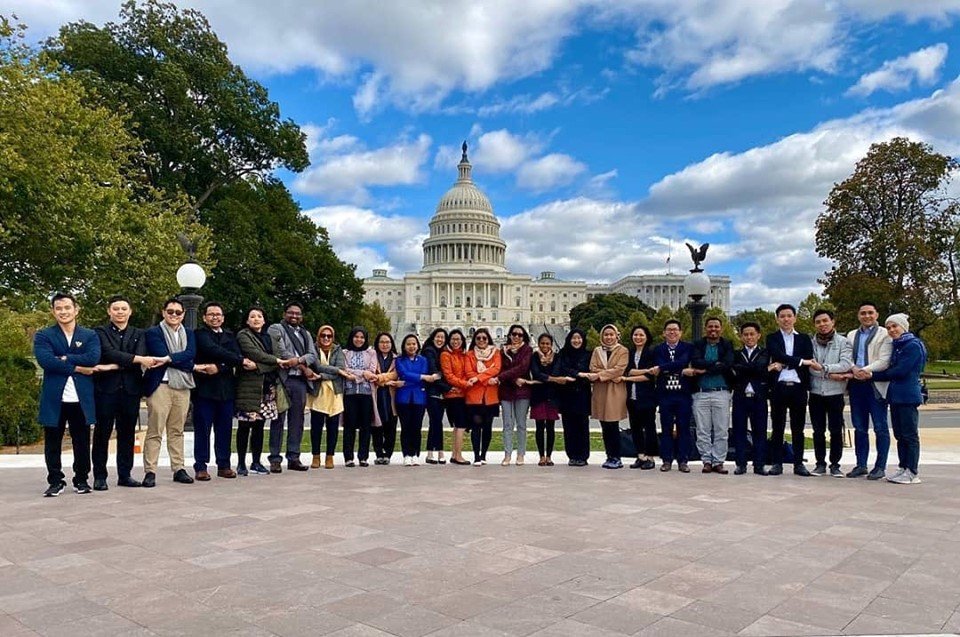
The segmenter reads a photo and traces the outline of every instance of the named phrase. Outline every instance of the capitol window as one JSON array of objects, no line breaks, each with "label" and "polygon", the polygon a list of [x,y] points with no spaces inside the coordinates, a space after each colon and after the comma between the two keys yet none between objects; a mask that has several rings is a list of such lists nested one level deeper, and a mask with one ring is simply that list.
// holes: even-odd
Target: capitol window
[{"label": "capitol window", "polygon": [[496,330],[496,338],[501,339],[503,338],[503,335],[504,331],[502,327],[498,327]]},{"label": "capitol window", "polygon": [[439,303],[440,307],[446,307],[446,297],[441,295]]}]

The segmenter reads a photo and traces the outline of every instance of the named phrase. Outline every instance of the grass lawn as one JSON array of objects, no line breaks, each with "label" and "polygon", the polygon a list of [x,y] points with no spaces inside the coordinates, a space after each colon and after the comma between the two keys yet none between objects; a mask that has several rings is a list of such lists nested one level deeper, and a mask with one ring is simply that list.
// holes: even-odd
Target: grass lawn
[{"label": "grass lawn", "polygon": [[947,374],[960,376],[960,361],[951,361],[939,360],[937,361],[929,361],[925,367],[924,372],[930,374]]},{"label": "grass lawn", "polygon": [[927,378],[926,381],[928,389],[932,391],[941,390],[960,390],[960,379],[951,379]]}]

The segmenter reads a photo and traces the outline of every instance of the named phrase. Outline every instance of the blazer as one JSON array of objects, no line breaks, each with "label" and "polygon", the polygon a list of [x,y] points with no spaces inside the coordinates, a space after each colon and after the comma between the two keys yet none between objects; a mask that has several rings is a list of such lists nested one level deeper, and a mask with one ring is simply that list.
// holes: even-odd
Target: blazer
[{"label": "blazer", "polygon": [[885,370],[878,371],[873,373],[878,380],[889,381],[887,400],[892,405],[919,405],[923,402],[922,398],[920,376],[927,361],[927,352],[921,340],[911,333],[906,333],[899,338],[892,341],[893,349],[889,367]]},{"label": "blazer", "polygon": [[148,355],[158,357],[170,356],[171,362],[145,371],[144,379],[144,396],[151,396],[159,386],[167,368],[172,367],[188,373],[192,373],[196,354],[196,338],[193,330],[182,327],[185,331],[187,340],[186,348],[181,352],[170,354],[162,330],[158,324],[147,329],[145,333],[146,350]]},{"label": "blazer", "polygon": [[[810,390],[810,372],[809,367],[801,365],[801,359],[814,359],[812,340],[809,336],[798,332],[794,332],[794,344],[793,355],[787,355],[782,333],[779,329],[766,337],[766,345],[770,358],[771,363],[776,362],[783,364],[785,368],[797,371],[803,389]],[[774,387],[778,381],[780,372],[772,371],[769,378],[770,387]]]},{"label": "blazer", "polygon": [[427,396],[424,382],[420,376],[429,374],[429,364],[426,358],[418,354],[412,360],[405,354],[396,359],[396,372],[399,380],[405,383],[395,391],[395,404],[400,405],[413,404],[418,405],[426,405]]},{"label": "blazer", "polygon": [[195,331],[197,353],[195,359],[195,364],[216,364],[219,372],[213,375],[195,374],[196,387],[193,393],[194,397],[219,401],[232,401],[235,397],[236,387],[235,370],[242,366],[243,358],[236,336],[227,329],[223,329],[218,333],[204,325]]},{"label": "blazer", "polygon": [[465,391],[467,405],[499,405],[499,385],[488,385],[489,379],[499,376],[501,369],[501,353],[499,349],[495,349],[494,354],[486,365],[486,370],[481,373],[478,369],[478,360],[474,350],[470,350],[466,355],[465,375],[468,380],[474,377],[478,378],[477,382]]},{"label": "blazer", "polygon": [[[63,393],[68,378],[72,378],[87,425],[92,424],[96,421],[93,377],[74,372],[77,366],[92,367],[98,364],[101,353],[100,342],[96,332],[92,329],[76,326],[69,344],[59,324],[39,330],[35,335],[33,349],[34,355],[43,372],[43,377],[39,403],[38,422],[45,427],[57,427],[59,423]],[[60,360],[61,355],[67,360]]]},{"label": "blazer", "polygon": [[510,355],[504,349],[500,349],[501,361],[499,395],[501,401],[512,401],[529,399],[531,395],[531,385],[525,385],[518,387],[516,383],[517,378],[529,379],[532,353],[532,349],[528,344],[524,344],[515,354]]},{"label": "blazer", "polygon": [[767,368],[770,362],[769,353],[764,346],[758,344],[750,355],[745,348],[735,351],[732,368],[732,386],[734,395],[744,397],[748,384],[752,389],[756,398],[763,400],[767,399],[770,374]]},{"label": "blazer", "polygon": [[427,359],[428,364],[429,374],[439,373],[441,376],[441,380],[426,384],[427,396],[441,398],[451,389],[451,385],[444,376],[440,360],[442,354],[442,350],[438,350],[433,344],[429,343],[421,349],[420,355]]},{"label": "blazer", "polygon": [[693,353],[693,347],[689,342],[679,341],[675,347],[674,360],[670,361],[669,347],[665,341],[654,348],[654,361],[660,372],[657,378],[657,390],[659,396],[670,395],[678,393],[674,390],[666,390],[667,376],[672,373],[680,374],[680,380],[681,392],[688,394],[692,392],[694,385],[690,377],[682,375],[682,370],[688,367]]},{"label": "blazer", "polygon": [[[290,339],[290,333],[294,328],[288,328],[284,322],[272,324],[268,328],[268,332],[274,340],[275,346],[275,354],[282,359],[286,359],[298,357],[305,366],[314,367],[318,361],[318,355],[315,342],[309,331],[301,325],[299,327],[302,340],[301,344],[305,353],[301,356],[297,351]],[[280,379],[286,381],[290,373],[290,369],[279,369]],[[306,381],[310,393],[316,394],[317,390],[316,382]]]},{"label": "blazer", "polygon": [[119,332],[114,328],[112,322],[95,328],[101,347],[100,364],[117,364],[121,369],[105,372],[98,372],[93,376],[96,394],[116,394],[134,397],[141,397],[143,389],[143,370],[139,364],[134,363],[134,356],[146,356],[146,345],[144,335],[144,330],[128,325],[121,338]]},{"label": "blazer", "polygon": [[466,363],[467,353],[461,350],[453,350],[445,349],[440,355],[440,365],[444,380],[451,386],[451,390],[444,394],[444,399],[465,399],[465,392],[467,388],[466,369]]},{"label": "blazer", "polygon": [[718,360],[709,363],[705,358],[708,342],[704,339],[700,339],[694,342],[690,365],[693,369],[705,370],[705,374],[691,379],[691,388],[695,391],[699,390],[700,380],[709,375],[721,375],[729,390],[731,384],[732,368],[734,357],[734,348],[728,339],[720,338],[717,344],[718,350]]},{"label": "blazer", "polygon": [[[646,375],[648,380],[643,382],[626,382],[627,392],[627,400],[634,400],[639,407],[656,407],[656,377],[652,375]],[[656,365],[652,346],[648,343],[641,352],[639,366],[635,364],[636,347],[631,347],[628,352],[628,361],[623,376],[630,376],[632,370],[643,369],[648,369]]]},{"label": "blazer", "polygon": [[[883,325],[878,325],[872,338],[870,338],[866,347],[868,364],[863,368],[872,372],[886,370],[889,366],[892,353],[892,340]],[[851,380],[849,383],[872,382],[880,396],[886,398],[889,382],[874,378],[870,381],[863,381]],[[847,338],[852,348],[853,361],[856,361],[856,355],[858,347],[858,341],[859,329],[854,329],[847,333]]]}]

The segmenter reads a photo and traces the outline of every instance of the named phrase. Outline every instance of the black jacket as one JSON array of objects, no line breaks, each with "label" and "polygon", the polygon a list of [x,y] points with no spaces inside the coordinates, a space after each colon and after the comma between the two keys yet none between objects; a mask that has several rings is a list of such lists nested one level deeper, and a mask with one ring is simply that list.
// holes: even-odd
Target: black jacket
[{"label": "black jacket", "polygon": [[[782,363],[786,369],[793,369],[797,371],[803,388],[808,390],[810,386],[810,371],[808,367],[801,365],[801,359],[814,359],[812,339],[808,335],[794,332],[794,344],[793,355],[787,356],[782,332],[778,330],[767,336],[766,345],[771,361]],[[773,387],[778,381],[780,372],[772,371],[769,377],[769,382]]]},{"label": "black jacket", "polygon": [[134,363],[134,356],[146,356],[146,343],[143,330],[129,325],[122,333],[115,328],[111,322],[95,328],[101,347],[100,364],[116,364],[120,366],[119,371],[99,372],[94,375],[95,392],[104,396],[115,394],[130,396],[143,396],[143,371],[140,365]]},{"label": "black jacket", "polygon": [[559,355],[555,355],[550,365],[542,365],[538,351],[534,351],[531,358],[530,369],[530,373],[533,380],[540,381],[541,384],[532,385],[530,404],[534,406],[548,401],[558,407],[557,390],[558,385],[547,380],[551,376],[558,376],[557,370],[559,363]]},{"label": "black jacket", "polygon": [[225,329],[218,333],[203,325],[195,331],[196,341],[196,349],[195,364],[216,364],[219,369],[218,374],[210,375],[198,373],[194,374],[196,385],[193,396],[214,400],[233,400],[235,396],[235,369],[242,365],[243,357],[236,338],[233,333]]},{"label": "black jacket", "polygon": [[754,350],[752,356],[748,356],[746,348],[738,350],[734,353],[733,374],[733,388],[735,395],[744,395],[748,383],[752,388],[756,397],[760,399],[766,399],[768,390],[769,374],[767,368],[770,362],[769,352],[763,346],[758,344]]},{"label": "black jacket", "polygon": [[[646,382],[635,382],[625,383],[628,390],[628,400],[632,400],[634,395],[634,388],[636,388],[636,404],[641,407],[656,407],[657,381],[656,376],[646,375],[650,379]],[[648,343],[641,352],[639,365],[635,364],[634,360],[636,352],[636,347],[629,348],[628,363],[623,375],[630,376],[631,370],[640,369],[648,369],[657,365],[654,353],[654,348]]]},{"label": "black jacket", "polygon": [[704,374],[692,378],[693,391],[697,391],[701,380],[708,375],[720,375],[729,389],[731,382],[732,367],[734,360],[734,351],[731,342],[721,337],[717,344],[718,348],[718,357],[716,361],[707,362],[706,357],[707,342],[705,338],[694,341],[690,364],[693,369],[705,370]]}]

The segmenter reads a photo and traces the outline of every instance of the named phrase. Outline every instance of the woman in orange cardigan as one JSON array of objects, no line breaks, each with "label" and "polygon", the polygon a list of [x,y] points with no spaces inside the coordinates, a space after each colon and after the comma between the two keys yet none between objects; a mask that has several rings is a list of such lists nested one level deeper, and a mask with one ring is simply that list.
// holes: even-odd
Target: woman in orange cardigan
[{"label": "woman in orange cardigan", "polygon": [[469,422],[466,412],[465,391],[468,387],[466,372],[467,357],[465,336],[460,329],[452,329],[449,334],[447,345],[441,353],[439,359],[442,376],[452,389],[443,395],[448,420],[454,429],[451,463],[458,465],[470,465],[469,461],[465,460],[462,455],[464,432],[470,429]]},{"label": "woman in orange cardigan", "polygon": [[493,345],[491,336],[487,328],[479,328],[474,333],[466,360],[466,375],[467,381],[466,398],[467,412],[471,426],[471,440],[475,456],[474,466],[486,465],[486,455],[492,436],[492,422],[499,412],[499,394],[497,377],[500,371],[501,363],[499,350]]}]

